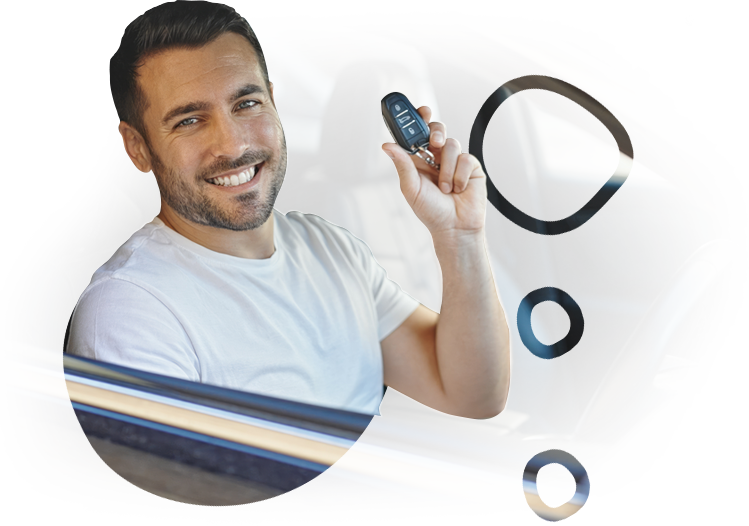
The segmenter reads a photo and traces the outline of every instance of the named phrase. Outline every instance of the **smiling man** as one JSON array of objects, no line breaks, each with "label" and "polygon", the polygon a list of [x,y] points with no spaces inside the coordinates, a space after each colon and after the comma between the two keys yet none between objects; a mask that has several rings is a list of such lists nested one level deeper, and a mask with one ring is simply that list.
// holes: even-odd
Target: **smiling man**
[{"label": "smiling man", "polygon": [[[176,2],[155,7],[130,24],[110,65],[111,86],[126,151],[138,170],[154,172],[161,195],[161,210],[156,219],[134,234],[95,275],[80,299],[73,316],[67,351],[71,353],[185,379],[366,413],[377,413],[384,383],[429,406],[456,415],[477,418],[495,417],[505,406],[510,378],[509,335],[485,251],[484,226],[486,196],[485,177],[475,157],[461,153],[458,142],[446,138],[444,124],[431,122],[430,148],[442,166],[438,173],[394,144],[383,145],[383,150],[393,159],[405,198],[432,235],[445,282],[440,315],[417,303],[388,278],[363,242],[319,217],[295,212],[283,215],[272,208],[282,185],[286,168],[286,144],[261,48],[247,22],[228,6],[203,2]],[[424,106],[419,111],[428,123],[431,111]]]}]

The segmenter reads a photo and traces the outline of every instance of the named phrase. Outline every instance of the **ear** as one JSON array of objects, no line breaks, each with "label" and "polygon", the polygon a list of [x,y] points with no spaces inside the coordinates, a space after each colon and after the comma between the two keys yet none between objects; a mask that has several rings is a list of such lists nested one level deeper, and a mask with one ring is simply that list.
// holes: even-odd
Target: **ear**
[{"label": "ear", "polygon": [[150,151],[146,144],[146,142],[140,133],[128,123],[121,121],[118,128],[123,140],[124,146],[129,157],[137,169],[145,173],[151,171],[151,159]]}]

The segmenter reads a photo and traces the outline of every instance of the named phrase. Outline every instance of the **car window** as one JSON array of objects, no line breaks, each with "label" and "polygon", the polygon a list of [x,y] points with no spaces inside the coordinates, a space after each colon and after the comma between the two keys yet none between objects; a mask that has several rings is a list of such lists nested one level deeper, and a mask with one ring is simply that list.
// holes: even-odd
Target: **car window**
[{"label": "car window", "polygon": [[545,108],[528,100],[529,115],[535,129],[538,157],[546,173],[571,173],[585,175],[620,177],[630,177],[644,179],[653,179],[666,182],[662,177],[623,153],[570,122],[555,115]]}]

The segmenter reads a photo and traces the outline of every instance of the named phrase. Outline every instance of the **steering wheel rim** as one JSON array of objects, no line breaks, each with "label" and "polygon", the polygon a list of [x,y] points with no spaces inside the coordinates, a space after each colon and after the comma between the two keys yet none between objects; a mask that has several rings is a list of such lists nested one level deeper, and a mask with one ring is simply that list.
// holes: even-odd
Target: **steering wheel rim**
[{"label": "steering wheel rim", "polygon": [[612,444],[620,438],[636,423],[634,419],[642,399],[655,377],[667,353],[699,362],[729,301],[741,273],[744,256],[740,245],[727,239],[716,239],[700,247],[679,267],[642,318],[609,369],[579,420],[572,436],[572,441]]}]

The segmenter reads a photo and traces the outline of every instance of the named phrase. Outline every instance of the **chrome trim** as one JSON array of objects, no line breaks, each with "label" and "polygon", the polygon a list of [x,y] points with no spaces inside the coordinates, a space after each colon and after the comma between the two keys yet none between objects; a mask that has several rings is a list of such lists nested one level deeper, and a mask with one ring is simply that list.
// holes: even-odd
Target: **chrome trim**
[{"label": "chrome trim", "polygon": [[0,383],[163,424],[289,456],[485,505],[494,515],[545,519],[565,524],[575,524],[585,516],[589,500],[572,483],[557,488],[554,481],[544,484],[436,459],[307,430],[151,393],[0,358]]},{"label": "chrome trim", "polygon": [[476,22],[471,17],[452,12],[440,15],[496,42],[552,72],[608,105],[654,133],[749,194],[749,148],[650,89],[597,59],[553,36],[516,18],[492,18],[488,22],[492,27]]}]

